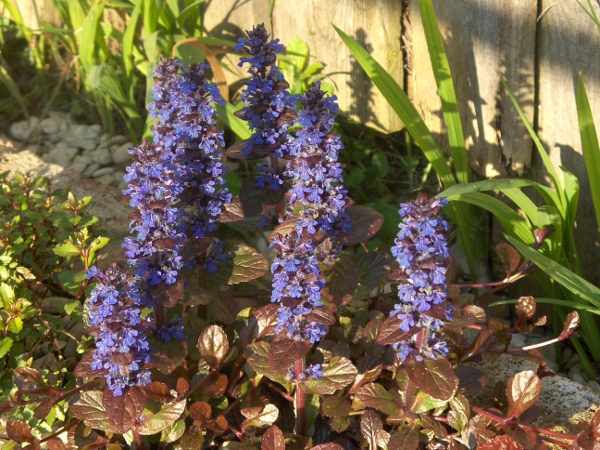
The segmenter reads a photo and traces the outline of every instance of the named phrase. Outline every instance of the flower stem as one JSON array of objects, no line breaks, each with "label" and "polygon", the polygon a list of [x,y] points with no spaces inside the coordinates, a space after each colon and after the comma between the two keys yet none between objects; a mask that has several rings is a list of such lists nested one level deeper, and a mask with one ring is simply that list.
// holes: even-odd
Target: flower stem
[{"label": "flower stem", "polygon": [[156,304],[155,315],[155,326],[157,330],[160,330],[165,324],[165,309],[164,305],[160,304]]},{"label": "flower stem", "polygon": [[[306,399],[304,391],[297,382],[295,392],[296,414],[296,433],[301,436],[304,436],[306,431]],[[296,374],[301,374],[304,370],[304,362],[303,358],[296,361],[295,366],[295,370]]]}]

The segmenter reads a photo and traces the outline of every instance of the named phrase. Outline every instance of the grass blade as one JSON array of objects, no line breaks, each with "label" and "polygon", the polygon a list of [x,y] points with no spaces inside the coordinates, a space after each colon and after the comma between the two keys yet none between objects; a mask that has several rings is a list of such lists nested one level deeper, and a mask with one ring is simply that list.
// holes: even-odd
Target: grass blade
[{"label": "grass blade", "polygon": [[503,78],[500,78],[521,119],[533,140],[548,173],[553,183],[560,200],[560,210],[564,217],[566,214],[566,206],[567,204],[564,192],[556,171],[543,145],[519,104],[516,98],[506,82]]},{"label": "grass blade", "polygon": [[457,179],[459,183],[469,183],[468,166],[464,138],[451,71],[445,51],[442,36],[438,24],[434,8],[431,0],[419,0],[422,21],[434,75],[442,105],[443,116],[446,126]]},{"label": "grass blade", "polygon": [[515,237],[528,244],[532,245],[535,241],[533,233],[526,220],[510,207],[501,201],[489,195],[478,193],[466,193],[446,197],[450,202],[462,202],[477,206],[492,213],[498,220],[508,234]]},{"label": "grass blade", "polygon": [[214,105],[222,120],[239,138],[243,140],[247,139],[251,137],[251,132],[250,132],[246,121],[240,119],[233,114],[237,110],[230,102],[226,102],[225,106],[219,105]]},{"label": "grass blade", "polygon": [[506,238],[524,257],[529,259],[544,272],[555,281],[582,299],[597,307],[600,307],[600,289],[595,286],[565,267],[519,241],[511,236],[506,236]]},{"label": "grass blade", "polygon": [[580,73],[579,77],[577,91],[577,109],[581,140],[586,169],[591,189],[591,193],[598,226],[600,230],[600,148],[597,133],[584,83],[583,77]]},{"label": "grass blade", "polygon": [[446,157],[435,141],[431,133],[415,108],[399,85],[373,57],[359,44],[355,40],[333,25],[338,34],[367,74],[402,121],[410,134],[422,150],[439,176],[444,187],[449,187],[456,184],[456,180],[446,161]]},{"label": "grass blade", "polygon": [[29,120],[29,115],[25,101],[20,92],[16,84],[7,71],[4,66],[0,65],[0,82],[5,85],[5,86],[10,93],[13,98],[18,102],[26,119]]}]

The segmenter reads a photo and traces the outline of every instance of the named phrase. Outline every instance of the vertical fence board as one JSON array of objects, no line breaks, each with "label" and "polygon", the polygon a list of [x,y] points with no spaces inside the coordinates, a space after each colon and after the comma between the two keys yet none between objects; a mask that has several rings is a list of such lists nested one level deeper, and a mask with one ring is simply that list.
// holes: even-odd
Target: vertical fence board
[{"label": "vertical fence board", "polygon": [[[597,269],[599,235],[579,136],[576,103],[576,90],[578,74],[582,72],[584,76],[588,95],[597,126],[600,126],[600,85],[598,52],[600,48],[600,34],[593,23],[575,1],[542,0],[542,11],[549,7],[539,22],[539,41],[538,45],[539,57],[539,135],[546,148],[555,167],[561,166],[573,173],[579,178],[581,191],[575,236],[586,277],[596,283],[600,282],[600,276]],[[531,177],[548,185],[549,181],[541,160],[536,155]]]},{"label": "vertical fence board", "polygon": [[[499,74],[506,78],[529,119],[533,121],[535,35],[536,3],[530,0],[463,0],[457,1],[433,0],[454,81],[471,166],[480,176],[491,177],[516,173],[520,176],[531,163],[531,141],[501,83]],[[443,147],[448,148],[441,112],[441,105],[436,88],[422,25],[418,0],[410,0],[410,18],[412,30],[412,85],[415,104]]]},{"label": "vertical fence board", "polygon": [[330,75],[329,80],[334,83],[342,112],[363,123],[388,132],[397,131],[402,127],[402,123],[387,102],[368,78],[333,28],[332,23],[356,40],[402,85],[403,76],[402,59],[400,43],[401,31],[402,5],[399,0],[305,0],[301,2],[276,1],[273,16],[274,35],[280,38],[283,43],[290,42],[296,35],[309,45],[312,62],[319,61],[326,65],[324,72]]},{"label": "vertical fence board", "polygon": [[[310,51],[310,62],[322,62],[326,65],[324,72],[334,87],[340,102],[341,111],[356,120],[387,132],[397,131],[403,126],[392,109],[368,79],[360,66],[354,59],[331,25],[335,24],[359,42],[402,84],[403,71],[400,47],[402,4],[396,0],[377,0],[375,6],[372,0],[305,0],[301,2],[276,1],[271,15],[269,15],[269,0],[242,3],[231,0],[217,2],[211,2],[206,9],[205,24],[208,34],[232,38],[242,36],[244,31],[261,22],[265,22],[269,31],[285,45],[297,36],[308,44]],[[229,13],[230,9],[237,4],[241,5]]]}]

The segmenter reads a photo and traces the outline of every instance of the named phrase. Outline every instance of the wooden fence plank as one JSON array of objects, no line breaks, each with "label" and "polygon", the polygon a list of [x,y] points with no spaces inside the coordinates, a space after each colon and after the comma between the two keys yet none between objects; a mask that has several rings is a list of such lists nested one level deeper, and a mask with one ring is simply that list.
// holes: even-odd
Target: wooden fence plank
[{"label": "wooden fence plank", "polygon": [[[529,0],[463,0],[457,1],[433,0],[453,77],[471,166],[480,176],[491,177],[510,174],[522,175],[531,163],[531,141],[500,81],[500,74],[505,77],[518,98],[530,121],[533,121],[535,36],[536,2]],[[441,112],[441,105],[437,92],[425,39],[417,0],[410,0],[410,19],[412,30],[412,93],[417,109],[421,111],[425,120],[444,148],[448,149]]]},{"label": "wooden fence plank", "polygon": [[[334,83],[342,112],[359,121],[384,131],[392,132],[401,129],[402,124],[386,101],[368,79],[361,68],[351,55],[331,25],[335,24],[367,48],[378,61],[402,84],[403,74],[400,46],[402,3],[396,0],[307,0],[300,2],[275,1],[272,17],[268,12],[270,1],[254,0],[244,3],[232,0],[217,1],[211,2],[206,9],[205,24],[208,34],[230,38],[242,36],[242,30],[251,29],[253,25],[264,22],[274,37],[278,37],[284,45],[297,36],[309,45],[312,62],[319,61],[326,65],[324,72],[330,75],[329,81]],[[231,7],[238,5],[230,12]]]},{"label": "wooden fence plank", "polygon": [[[597,269],[599,235],[579,136],[576,103],[576,88],[579,71],[583,73],[591,108],[595,118],[597,128],[600,124],[600,87],[599,66],[600,34],[593,23],[575,1],[542,0],[542,11],[548,9],[539,22],[539,40],[538,44],[539,60],[539,136],[549,152],[551,159],[556,167],[562,166],[579,177],[581,192],[575,237],[586,278],[595,283],[600,283],[600,274]],[[550,183],[540,158],[535,154],[531,178],[541,182]]]}]

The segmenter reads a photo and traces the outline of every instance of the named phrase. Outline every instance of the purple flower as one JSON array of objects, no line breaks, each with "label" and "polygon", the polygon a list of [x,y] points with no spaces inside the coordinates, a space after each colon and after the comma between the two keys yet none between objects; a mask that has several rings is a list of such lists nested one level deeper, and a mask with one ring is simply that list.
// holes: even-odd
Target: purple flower
[{"label": "purple flower", "polygon": [[[400,328],[407,333],[418,328],[417,332],[407,339],[394,345],[398,358],[403,361],[409,356],[421,360],[448,356],[448,350],[445,342],[441,341],[439,335],[443,321],[430,315],[433,306],[445,303],[447,289],[444,264],[449,252],[443,232],[449,229],[447,222],[436,216],[440,208],[448,204],[446,199],[429,199],[422,193],[417,200],[402,204],[399,213],[403,219],[399,226],[399,230],[392,253],[396,258],[401,269],[407,277],[406,281],[398,287],[398,295],[400,302],[389,315],[400,319]],[[446,309],[446,319],[450,319],[449,309]]]},{"label": "purple flower", "polygon": [[[245,155],[249,154],[253,147],[269,147],[273,156],[282,157],[287,153],[288,129],[294,117],[293,110],[293,99],[287,90],[289,86],[276,64],[277,54],[282,52],[284,48],[277,39],[271,41],[263,23],[248,32],[249,39],[239,38],[235,48],[236,52],[243,52],[248,55],[240,58],[240,67],[247,63],[251,67],[247,70],[251,77],[245,81],[246,87],[243,91],[242,101],[247,105],[242,109],[240,118],[248,121],[250,130],[254,132],[252,137],[247,141],[242,150]],[[291,114],[292,118],[286,118]]]},{"label": "purple flower", "polygon": [[142,303],[133,280],[115,265],[111,265],[105,272],[94,267],[87,271],[88,278],[95,278],[99,282],[92,291],[89,298],[90,314],[89,318],[90,324],[94,326],[91,330],[96,342],[96,348],[93,354],[92,369],[102,372],[114,396],[121,396],[124,388],[139,384],[143,386],[149,383],[149,372],[143,367],[150,362],[149,347],[145,334],[148,325],[146,321],[142,320],[140,313]]},{"label": "purple flower", "polygon": [[[337,105],[334,97],[326,97],[317,82],[306,93],[306,97],[299,100],[304,109],[299,113],[298,120],[302,127],[297,131],[295,140],[290,141],[290,153],[296,158],[288,162],[285,174],[292,182],[289,198],[290,212],[287,219],[296,219],[295,231],[285,236],[276,236],[271,246],[279,253],[272,266],[273,280],[272,302],[280,303],[277,332],[286,331],[290,338],[308,340],[312,343],[320,342],[326,332],[325,325],[312,321],[309,316],[313,310],[322,306],[321,291],[326,284],[318,264],[330,264],[335,261],[341,248],[336,243],[336,236],[351,229],[350,219],[345,212],[345,201],[346,191],[343,187],[342,170],[337,160],[339,149],[344,148],[338,135],[332,132]],[[316,247],[313,242],[318,234],[319,243]]]}]

